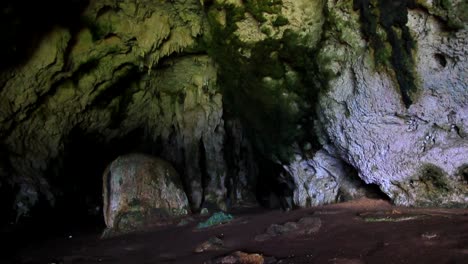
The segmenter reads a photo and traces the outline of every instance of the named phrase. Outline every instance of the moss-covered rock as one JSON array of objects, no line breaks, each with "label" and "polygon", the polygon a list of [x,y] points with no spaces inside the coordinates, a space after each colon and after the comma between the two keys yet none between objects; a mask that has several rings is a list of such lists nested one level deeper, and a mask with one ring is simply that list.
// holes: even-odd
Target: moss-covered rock
[{"label": "moss-covered rock", "polygon": [[456,197],[462,197],[466,191],[466,186],[456,184],[450,180],[446,172],[445,172],[439,167],[432,164],[423,164],[420,168],[416,175],[404,182],[397,184],[399,189],[407,195],[396,194],[396,202],[404,202],[399,199],[407,199],[411,200],[406,202],[416,206],[431,207],[466,207],[465,202],[460,202],[460,198]]}]

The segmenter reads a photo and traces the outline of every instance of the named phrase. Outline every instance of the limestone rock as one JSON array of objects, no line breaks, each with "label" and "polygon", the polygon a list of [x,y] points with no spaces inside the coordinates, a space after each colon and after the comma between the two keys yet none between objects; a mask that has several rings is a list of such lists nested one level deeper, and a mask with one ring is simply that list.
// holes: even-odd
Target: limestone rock
[{"label": "limestone rock", "polygon": [[[294,180],[295,187],[293,200],[295,205],[301,207],[307,207],[333,203],[341,200],[343,195],[345,199],[354,199],[366,196],[366,192],[364,186],[358,181],[352,179],[353,170],[341,160],[326,150],[322,149],[314,154],[313,158],[307,159],[297,154],[296,160],[286,167],[290,173]],[[326,146],[330,151],[334,151],[332,146]]]},{"label": "limestone rock", "polygon": [[291,237],[298,236],[311,235],[318,232],[322,226],[322,222],[320,218],[314,217],[304,217],[295,222],[287,222],[283,224],[273,224],[268,227],[265,233],[257,235],[255,238],[255,241],[262,242],[277,237]]},{"label": "limestone rock", "polygon": [[468,162],[468,139],[466,135],[468,110],[467,63],[468,45],[466,28],[449,35],[437,19],[426,13],[415,10],[408,13],[408,27],[416,43],[414,65],[414,73],[417,77],[417,94],[413,94],[413,103],[406,108],[394,74],[379,70],[363,47],[351,49],[338,43],[333,44],[336,50],[344,49],[348,55],[354,58],[336,68],[337,76],[330,84],[330,90],[320,101],[320,119],[328,137],[338,151],[341,158],[357,169],[360,178],[366,182],[377,184],[397,205],[452,206],[466,206],[468,201],[468,186],[458,172]]},{"label": "limestone rock", "polygon": [[126,230],[140,227],[147,220],[154,218],[179,216],[187,214],[190,210],[187,197],[184,192],[182,184],[179,176],[175,170],[169,163],[158,158],[140,154],[128,154],[130,155],[121,156],[111,163],[104,173],[103,178],[103,184],[104,216],[107,227],[119,230]]}]

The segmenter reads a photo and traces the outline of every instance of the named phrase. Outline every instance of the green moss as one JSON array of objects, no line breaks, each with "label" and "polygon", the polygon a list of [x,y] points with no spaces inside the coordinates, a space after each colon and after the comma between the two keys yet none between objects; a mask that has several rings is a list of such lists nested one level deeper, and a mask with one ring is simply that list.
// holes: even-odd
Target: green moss
[{"label": "green moss", "polygon": [[[374,51],[374,58],[376,65],[384,65],[391,64],[396,75],[403,102],[407,108],[412,104],[412,98],[417,92],[416,80],[412,52],[415,47],[414,41],[407,26],[408,18],[408,9],[415,6],[413,1],[401,0],[394,1],[378,0],[354,0],[354,9],[361,11],[361,25],[363,33],[369,40],[370,44]],[[386,38],[384,39],[382,34],[378,34],[377,29],[379,25],[384,29]],[[387,42],[391,45],[391,51],[386,44]]]},{"label": "green moss", "polygon": [[434,0],[431,5],[427,0],[415,0],[416,4],[421,8],[425,9],[432,15],[437,17],[446,23],[448,29],[455,30],[459,30],[465,28],[468,21],[468,1],[462,1],[440,0]]},{"label": "green moss", "polygon": [[456,173],[460,178],[463,182],[464,180],[467,185],[468,183],[468,164],[464,164],[457,169],[457,173]]},{"label": "green moss", "polygon": [[272,31],[271,28],[265,26],[260,28],[261,32],[268,36],[271,36],[272,35]]},{"label": "green moss", "polygon": [[445,175],[444,171],[440,168],[432,164],[426,164],[422,166],[420,174],[419,180],[425,184],[427,190],[430,191],[439,191],[443,192],[451,190],[450,189],[450,188]]},{"label": "green moss", "polygon": [[363,220],[366,222],[398,222],[414,220],[422,218],[424,216],[397,216],[399,217],[391,216],[383,216],[381,217],[368,216],[363,218]]},{"label": "green moss", "polygon": [[243,2],[247,12],[249,12],[257,21],[262,22],[266,22],[266,18],[264,17],[264,13],[273,14],[277,14],[281,11],[282,1],[283,0],[247,0]]},{"label": "green moss", "polygon": [[144,226],[146,217],[144,213],[140,211],[136,210],[135,211],[125,212],[121,213],[115,217],[115,227],[116,231],[121,232],[128,232],[137,230],[143,227]]},{"label": "green moss", "polygon": [[[219,67],[218,81],[223,95],[223,100],[226,118],[239,118],[243,125],[250,140],[253,144],[256,152],[268,159],[278,159],[284,162],[289,162],[293,155],[292,145],[296,142],[301,142],[313,137],[314,131],[311,119],[315,114],[314,106],[320,90],[325,90],[329,79],[333,77],[331,72],[324,69],[320,64],[328,63],[327,59],[317,56],[318,51],[307,47],[299,35],[289,30],[284,33],[283,38],[279,40],[268,37],[264,40],[253,44],[243,43],[234,33],[237,29],[236,23],[244,18],[244,12],[252,9],[254,5],[264,4],[269,1],[247,1],[245,9],[231,5],[215,6],[207,13],[211,29],[209,42],[204,44],[210,56],[215,59]],[[226,25],[219,25],[216,14],[222,7],[226,15]],[[279,1],[270,1],[271,12],[280,10]],[[249,51],[247,57],[240,54],[239,50]],[[268,35],[269,27],[264,27],[263,32]],[[279,17],[278,24],[284,24],[284,20]]]},{"label": "green moss", "polygon": [[278,27],[283,26],[289,24],[289,20],[285,17],[283,15],[279,15],[275,20],[274,22],[273,20],[273,26]]}]

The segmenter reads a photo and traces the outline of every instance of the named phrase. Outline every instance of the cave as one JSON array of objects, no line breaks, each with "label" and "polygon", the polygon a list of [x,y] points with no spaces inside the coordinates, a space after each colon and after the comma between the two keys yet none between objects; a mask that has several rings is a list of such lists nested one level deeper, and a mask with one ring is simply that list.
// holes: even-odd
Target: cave
[{"label": "cave", "polygon": [[0,239],[7,254],[0,254],[0,263],[326,263],[465,263],[468,225],[467,120],[467,5],[463,1],[275,0],[163,0],[159,1],[125,0],[3,1],[0,5],[1,58],[0,71]]}]

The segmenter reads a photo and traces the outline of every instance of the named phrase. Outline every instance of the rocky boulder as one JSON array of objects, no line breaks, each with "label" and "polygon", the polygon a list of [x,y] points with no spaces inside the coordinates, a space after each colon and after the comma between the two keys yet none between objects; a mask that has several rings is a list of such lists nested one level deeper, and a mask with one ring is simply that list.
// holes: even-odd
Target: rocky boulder
[{"label": "rocky boulder", "polygon": [[304,157],[300,155],[296,155],[295,160],[289,164],[286,168],[294,180],[294,193],[293,195],[294,205],[301,207],[307,207],[333,203],[344,200],[350,200],[373,195],[370,192],[358,177],[352,177],[355,173],[351,167],[343,162],[339,157],[333,155],[334,150],[332,146],[325,146],[322,150],[318,151],[310,158]]},{"label": "rocky boulder", "polygon": [[150,219],[157,219],[185,215],[189,212],[189,203],[178,174],[172,166],[167,162],[158,158],[140,154],[128,154],[130,155],[120,156],[110,164],[104,173],[103,178],[103,185],[104,215],[106,226],[111,229],[121,230],[123,231],[139,227]]}]

